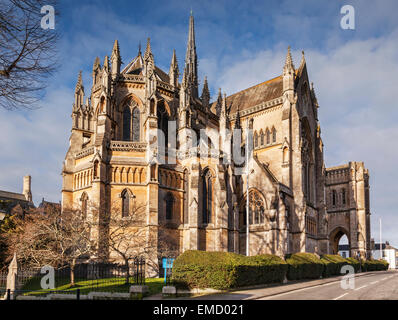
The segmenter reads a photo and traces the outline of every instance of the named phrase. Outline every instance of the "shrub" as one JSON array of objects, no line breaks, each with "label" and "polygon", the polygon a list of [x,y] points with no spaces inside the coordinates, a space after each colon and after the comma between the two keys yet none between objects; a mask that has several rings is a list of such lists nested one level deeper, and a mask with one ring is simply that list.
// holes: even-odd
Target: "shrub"
[{"label": "shrub", "polygon": [[[345,259],[349,265],[351,265],[354,269],[356,274],[357,273],[360,271],[360,263],[357,259],[350,257]],[[363,269],[362,271],[364,271]]]},{"label": "shrub", "polygon": [[321,261],[323,262],[325,266],[323,272],[323,277],[329,277],[335,275],[341,275],[341,270],[343,266],[349,264],[349,262],[344,258],[343,258],[339,255],[334,255],[326,254],[321,257]]},{"label": "shrub", "polygon": [[378,271],[387,270],[389,265],[389,264],[387,261],[383,260],[377,260],[369,259],[371,260],[366,260],[364,263],[364,268],[366,268],[366,271]]},{"label": "shrub", "polygon": [[287,264],[279,257],[272,255],[261,255],[248,257],[234,253],[222,252],[186,251],[175,260],[173,268],[173,274],[172,278],[176,286],[186,288],[202,288],[227,289],[256,284],[264,284],[276,282],[282,282],[287,272]]},{"label": "shrub", "polygon": [[288,256],[286,260],[288,264],[288,270],[287,277],[289,280],[310,279],[316,279],[320,278],[326,265],[314,254],[310,253],[297,253]]}]

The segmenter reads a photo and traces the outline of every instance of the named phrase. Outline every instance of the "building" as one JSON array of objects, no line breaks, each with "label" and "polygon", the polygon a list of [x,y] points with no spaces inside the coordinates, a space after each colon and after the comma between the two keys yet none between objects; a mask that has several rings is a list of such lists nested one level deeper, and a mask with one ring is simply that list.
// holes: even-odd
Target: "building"
[{"label": "building", "polygon": [[17,193],[6,191],[0,190],[0,212],[4,215],[16,213],[22,214],[31,208],[35,208],[32,200],[31,183],[31,176],[28,175],[23,178],[23,184],[22,193]]},{"label": "building", "polygon": [[382,257],[379,256],[381,256],[380,251],[380,243],[375,243],[374,249],[372,251],[372,255],[374,259],[381,259],[386,260],[389,264],[389,269],[396,269],[398,265],[397,262],[397,258],[398,250],[394,247],[390,245],[388,241],[385,241],[387,242],[381,244],[382,253]]},{"label": "building", "polygon": [[[105,212],[111,212],[114,205],[120,209],[117,214],[121,217],[132,214],[134,204],[140,203],[146,211],[145,228],[148,242],[166,238],[179,253],[189,249],[246,253],[246,206],[249,205],[249,254],[273,253],[282,256],[287,253],[301,252],[336,253],[339,240],[343,234],[347,234],[353,254],[367,255],[370,229],[367,218],[369,211],[363,201],[368,190],[368,173],[362,163],[352,162],[341,167],[326,169],[323,156],[323,145],[318,117],[318,101],[308,75],[304,51],[299,66],[295,68],[289,48],[279,76],[228,96],[220,91],[212,103],[206,77],[200,96],[193,15],[189,19],[189,33],[183,75],[180,83],[178,62],[173,51],[168,73],[156,66],[149,38],[143,55],[139,49],[137,56],[122,69],[119,42],[115,41],[110,59],[106,56],[102,65],[98,56],[94,61],[90,96],[86,99],[81,73],[78,78],[72,111],[72,127],[69,146],[63,167],[62,209],[79,208],[90,216],[92,209],[98,212],[98,225]],[[97,256],[105,259],[111,254],[106,247],[106,230],[97,229],[92,232],[101,249]],[[249,183],[243,169],[247,137],[253,150],[249,162],[250,172]],[[330,200],[330,193],[341,200]],[[345,191],[343,199],[340,190],[344,185]],[[338,201],[345,201],[342,208]]]},{"label": "building", "polygon": [[61,202],[58,203],[46,201],[44,200],[46,199],[42,198],[42,202],[39,205],[36,212],[43,214],[54,212],[61,212]]},{"label": "building", "polygon": [[344,258],[346,258],[350,257],[350,246],[347,244],[343,244],[338,246],[338,254]]}]

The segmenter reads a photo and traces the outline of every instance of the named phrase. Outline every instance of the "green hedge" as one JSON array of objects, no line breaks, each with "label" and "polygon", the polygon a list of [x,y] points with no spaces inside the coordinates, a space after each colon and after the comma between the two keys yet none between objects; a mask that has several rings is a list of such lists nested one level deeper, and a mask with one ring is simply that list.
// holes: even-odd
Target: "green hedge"
[{"label": "green hedge", "polygon": [[347,260],[339,255],[334,255],[326,254],[321,257],[321,261],[324,263],[323,276],[324,277],[328,277],[336,275],[341,275],[341,270],[344,265],[346,265],[350,264]]},{"label": "green hedge", "polygon": [[287,278],[288,280],[311,279],[316,279],[320,278],[323,272],[324,267],[324,263],[314,254],[310,253],[295,253],[297,254],[287,255],[286,261],[288,265],[288,269]]},{"label": "green hedge", "polygon": [[202,288],[227,289],[258,284],[264,284],[283,281],[287,271],[287,263],[282,259],[273,255],[261,255],[248,257],[234,253],[222,252],[186,251],[175,260],[173,267],[173,274],[172,279],[176,286],[181,288]]},{"label": "green hedge", "polygon": [[[175,285],[180,288],[212,288],[222,290],[252,285],[274,283],[280,283],[287,277],[288,280],[313,279],[338,275],[341,275],[341,268],[345,265],[352,265],[356,273],[360,270],[360,262],[354,258],[343,258],[338,255],[323,255],[320,259],[317,255],[310,253],[297,253],[286,256],[286,261],[275,255],[261,255],[248,257],[234,253],[226,252],[186,251],[177,258],[174,263],[172,279]],[[363,272],[384,270],[388,270],[388,263],[383,260],[361,260],[361,269]]]},{"label": "green hedge", "polygon": [[388,270],[389,264],[387,261],[383,260],[372,260],[374,259],[370,260],[363,261],[363,271],[379,271]]},{"label": "green hedge", "polygon": [[360,265],[361,265],[359,261],[357,259],[350,257],[345,259],[348,263],[350,265],[354,268],[356,274],[357,273],[360,271]]}]

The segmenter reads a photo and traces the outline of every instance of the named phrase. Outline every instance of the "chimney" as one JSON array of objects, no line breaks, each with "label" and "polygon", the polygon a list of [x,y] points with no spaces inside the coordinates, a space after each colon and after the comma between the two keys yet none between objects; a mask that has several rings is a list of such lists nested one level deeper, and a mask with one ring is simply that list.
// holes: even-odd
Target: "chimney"
[{"label": "chimney", "polygon": [[31,177],[30,175],[23,177],[23,193],[27,201],[32,202],[31,184]]}]

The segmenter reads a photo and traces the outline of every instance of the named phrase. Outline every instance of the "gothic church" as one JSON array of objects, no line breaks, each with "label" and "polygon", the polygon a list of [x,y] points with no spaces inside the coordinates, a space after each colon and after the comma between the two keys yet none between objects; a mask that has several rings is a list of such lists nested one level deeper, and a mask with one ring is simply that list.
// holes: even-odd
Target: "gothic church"
[{"label": "gothic church", "polygon": [[[156,66],[149,38],[143,55],[139,49],[138,55],[122,69],[118,40],[115,41],[110,59],[106,56],[103,63],[97,57],[93,65],[91,94],[84,102],[84,88],[80,74],[77,82],[73,107],[70,143],[63,166],[62,207],[91,211],[88,201],[100,211],[109,211],[114,203],[120,207],[120,219],[133,213],[133,202],[140,202],[145,209],[145,227],[147,239],[168,239],[178,253],[190,250],[227,251],[246,254],[246,221],[249,221],[249,255],[268,253],[280,255],[297,252],[336,253],[339,240],[344,234],[348,237],[352,255],[368,256],[370,247],[369,174],[362,162],[353,162],[339,167],[325,168],[320,124],[318,118],[319,105],[308,75],[304,53],[298,68],[295,68],[289,48],[279,76],[228,96],[219,91],[217,99],[211,103],[208,82],[204,79],[202,91],[199,95],[194,20],[192,14],[189,19],[189,34],[181,83],[175,51],[172,55],[169,72],[165,72]],[[250,174],[237,174],[241,164],[226,160],[232,153],[230,132],[242,131],[242,145],[245,145],[246,125],[252,131],[253,156],[249,159]],[[202,130],[218,133],[217,142],[210,139],[208,152],[203,152],[198,144],[192,144],[191,133]],[[168,125],[173,120],[176,124],[175,133],[180,138],[176,145],[169,144],[170,132]],[[163,151],[150,148],[152,141],[166,140],[166,147]],[[165,158],[175,155],[175,161],[155,162],[160,153]],[[106,235],[99,233],[95,236],[98,242],[106,242]],[[157,129],[162,129],[164,136],[160,137]],[[245,216],[249,205],[249,218]]]}]

